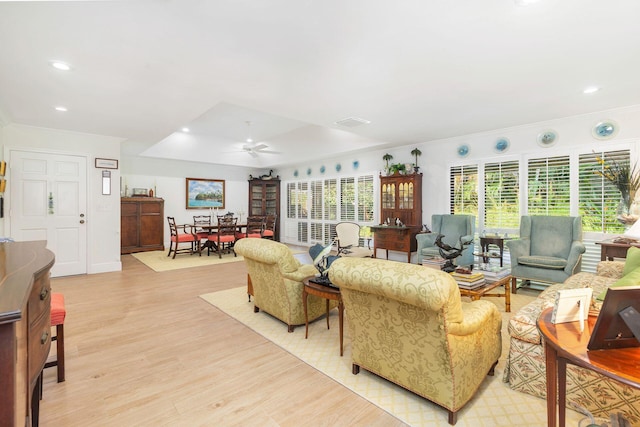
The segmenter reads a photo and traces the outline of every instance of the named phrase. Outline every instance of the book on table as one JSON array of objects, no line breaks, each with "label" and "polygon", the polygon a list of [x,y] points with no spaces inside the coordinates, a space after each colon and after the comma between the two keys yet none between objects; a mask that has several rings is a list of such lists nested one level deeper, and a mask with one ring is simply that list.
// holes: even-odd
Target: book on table
[{"label": "book on table", "polygon": [[484,271],[484,275],[486,280],[489,282],[493,282],[502,279],[510,274],[510,267],[506,267],[508,268],[503,268],[499,270]]},{"label": "book on table", "polygon": [[469,290],[473,290],[481,287],[485,285],[486,284],[486,280],[484,278],[471,282],[457,281],[458,287],[462,289]]},{"label": "book on table", "polygon": [[428,267],[440,270],[445,265],[446,261],[447,260],[441,257],[425,257],[422,261],[422,265]]}]

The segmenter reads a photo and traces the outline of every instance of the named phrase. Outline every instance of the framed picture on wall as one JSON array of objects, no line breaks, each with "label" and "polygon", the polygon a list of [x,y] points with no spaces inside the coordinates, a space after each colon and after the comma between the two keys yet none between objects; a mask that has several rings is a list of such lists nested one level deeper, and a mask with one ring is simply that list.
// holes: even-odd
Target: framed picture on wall
[{"label": "framed picture on wall", "polygon": [[212,208],[225,209],[225,181],[221,180],[194,178],[186,178],[186,209],[207,209]]}]

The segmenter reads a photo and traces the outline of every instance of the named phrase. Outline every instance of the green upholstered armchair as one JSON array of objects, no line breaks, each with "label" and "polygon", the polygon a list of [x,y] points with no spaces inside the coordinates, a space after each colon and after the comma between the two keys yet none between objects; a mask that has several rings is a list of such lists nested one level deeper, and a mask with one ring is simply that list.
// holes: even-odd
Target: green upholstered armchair
[{"label": "green upholstered armchair", "polygon": [[[301,264],[286,245],[267,239],[240,239],[234,246],[235,252],[244,257],[253,290],[255,312],[264,311],[279,319],[288,325],[288,331],[292,332],[295,326],[305,324],[305,319],[302,299],[303,283],[304,278],[316,275],[319,271],[311,264]],[[327,313],[326,300],[309,294],[308,299],[308,316],[310,322]],[[337,301],[330,301],[330,308],[337,307]]]},{"label": "green upholstered armchair", "polygon": [[522,216],[520,224],[520,239],[505,241],[510,253],[512,281],[512,293],[516,292],[516,279],[531,280],[548,283],[561,283],[581,269],[581,258],[586,249],[582,239],[582,228],[581,217],[559,216]]},{"label": "green upholstered armchair", "polygon": [[473,251],[474,253],[475,216],[471,215],[441,214],[434,214],[432,217],[432,233],[416,234],[417,244],[417,263],[421,265],[422,259],[426,256],[440,256],[439,248],[435,245],[435,241],[439,234],[444,235],[443,242],[451,246],[459,248],[461,237],[463,242],[472,242],[463,251],[459,257],[454,260],[454,264],[462,266],[472,265],[474,261]]},{"label": "green upholstered armchair", "polygon": [[417,265],[377,259],[343,257],[334,261],[329,271],[329,278],[340,287],[352,343],[352,372],[356,375],[361,367],[431,401],[448,410],[450,424],[455,424],[457,412],[472,398],[487,375],[491,375],[501,353],[501,315],[494,303],[484,300],[462,302],[459,289],[454,279],[447,273]]}]

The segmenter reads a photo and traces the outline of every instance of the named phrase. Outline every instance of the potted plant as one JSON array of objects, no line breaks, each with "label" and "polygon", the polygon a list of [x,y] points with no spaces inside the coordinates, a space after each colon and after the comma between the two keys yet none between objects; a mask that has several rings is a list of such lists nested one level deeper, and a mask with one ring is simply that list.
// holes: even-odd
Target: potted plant
[{"label": "potted plant", "polygon": [[415,158],[414,168],[414,172],[417,173],[419,169],[419,168],[417,164],[418,157],[423,153],[417,148],[416,148],[412,150],[410,154],[414,156]]},{"label": "potted plant", "polygon": [[398,164],[394,164],[390,165],[389,173],[393,175],[395,174],[402,173],[406,172],[406,168],[405,164],[401,163],[396,163]]},{"label": "potted plant", "polygon": [[389,161],[393,159],[393,157],[391,154],[387,153],[383,156],[383,160],[385,161],[385,169],[388,175],[390,172]]}]

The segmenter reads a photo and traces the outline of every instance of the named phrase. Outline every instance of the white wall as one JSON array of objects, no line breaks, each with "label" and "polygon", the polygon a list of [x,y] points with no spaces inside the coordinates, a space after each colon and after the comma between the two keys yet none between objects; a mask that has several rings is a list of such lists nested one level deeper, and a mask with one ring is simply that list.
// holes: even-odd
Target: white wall
[{"label": "white wall", "polygon": [[[216,179],[225,181],[225,212],[244,213],[242,217],[245,221],[248,207],[248,182],[250,174],[258,175],[262,173],[252,169],[233,166],[224,166],[200,163],[132,156],[127,156],[122,158],[122,176],[130,192],[132,188],[155,188],[155,196],[163,198],[165,202],[164,209],[165,216],[173,216],[178,224],[193,223],[193,215],[207,214],[207,209],[186,209],[186,178]],[[169,229],[165,224],[165,247],[169,248]]]}]

